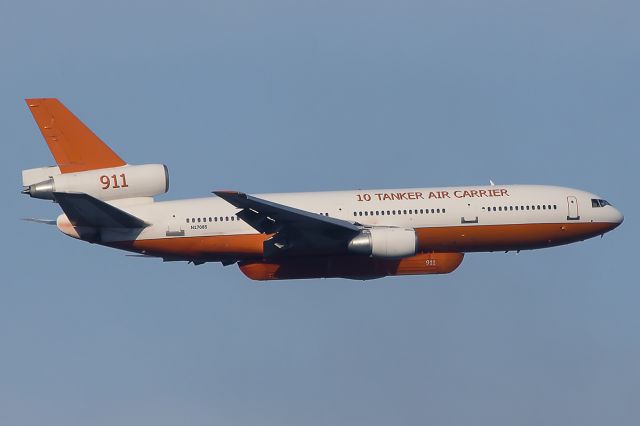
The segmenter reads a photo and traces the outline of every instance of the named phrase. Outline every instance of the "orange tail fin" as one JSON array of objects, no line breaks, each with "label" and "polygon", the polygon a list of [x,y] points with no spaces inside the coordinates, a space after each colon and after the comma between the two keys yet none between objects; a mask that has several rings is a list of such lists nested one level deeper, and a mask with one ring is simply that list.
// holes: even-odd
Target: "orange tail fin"
[{"label": "orange tail fin", "polygon": [[40,99],[26,99],[27,104],[52,154],[62,173],[71,173],[103,168],[123,166],[127,164],[74,115],[58,100],[53,98],[44,98]]}]

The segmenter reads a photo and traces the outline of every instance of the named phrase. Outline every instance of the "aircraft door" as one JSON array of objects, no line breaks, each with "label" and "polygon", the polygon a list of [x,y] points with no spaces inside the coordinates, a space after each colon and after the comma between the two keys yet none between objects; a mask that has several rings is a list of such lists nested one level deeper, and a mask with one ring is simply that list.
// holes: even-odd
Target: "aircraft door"
[{"label": "aircraft door", "polygon": [[176,215],[172,215],[169,220],[168,223],[166,234],[167,237],[171,237],[184,236],[185,232],[182,222],[177,219]]},{"label": "aircraft door", "polygon": [[578,220],[580,219],[579,212],[578,201],[577,197],[573,196],[568,196],[567,199],[568,209],[567,220]]},{"label": "aircraft door", "polygon": [[473,202],[467,203],[467,206],[465,207],[464,214],[461,218],[461,224],[475,224],[479,223],[479,205]]}]

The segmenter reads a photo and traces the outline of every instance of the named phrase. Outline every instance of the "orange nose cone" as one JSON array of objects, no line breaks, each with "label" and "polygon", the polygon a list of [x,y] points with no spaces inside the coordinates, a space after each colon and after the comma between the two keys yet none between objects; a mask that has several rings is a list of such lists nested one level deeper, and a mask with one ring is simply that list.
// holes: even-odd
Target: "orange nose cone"
[{"label": "orange nose cone", "polygon": [[276,263],[268,263],[256,262],[254,263],[241,263],[239,266],[242,273],[246,276],[252,280],[256,280],[260,281],[278,279],[276,275],[280,265]]}]

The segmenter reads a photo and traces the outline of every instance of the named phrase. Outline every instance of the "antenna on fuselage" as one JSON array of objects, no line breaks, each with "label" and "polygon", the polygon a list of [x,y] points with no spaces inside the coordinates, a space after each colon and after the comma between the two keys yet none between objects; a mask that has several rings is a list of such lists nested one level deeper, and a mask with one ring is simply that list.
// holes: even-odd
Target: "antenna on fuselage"
[{"label": "antenna on fuselage", "polygon": [[490,179],[489,181],[491,186],[495,186],[495,183]]}]

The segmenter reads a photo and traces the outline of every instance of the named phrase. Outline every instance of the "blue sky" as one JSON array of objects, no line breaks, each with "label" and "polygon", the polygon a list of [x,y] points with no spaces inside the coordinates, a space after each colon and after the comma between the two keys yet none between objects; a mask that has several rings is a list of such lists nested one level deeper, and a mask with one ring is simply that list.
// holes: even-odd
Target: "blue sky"
[{"label": "blue sky", "polygon": [[[640,416],[640,349],[637,278],[638,142],[640,134],[640,34],[637,1],[449,1],[445,2],[165,1],[64,1],[5,2],[0,8],[0,104],[5,152],[1,157],[3,278],[0,287],[0,423],[15,425],[94,425],[217,424],[238,425],[539,424],[636,425]],[[339,280],[257,283],[246,280],[235,267],[188,265],[127,257],[120,252],[71,240],[52,227],[20,222],[19,217],[57,217],[56,205],[20,196],[20,169],[52,164],[51,157],[22,99],[29,97],[58,97],[130,163],[165,162],[171,173],[171,192],[160,199],[208,196],[212,189],[236,189],[251,192],[483,184],[487,182],[557,184],[598,192],[626,214],[624,225],[604,238],[543,251],[468,255],[458,272],[445,276],[387,278],[367,283]]]}]

